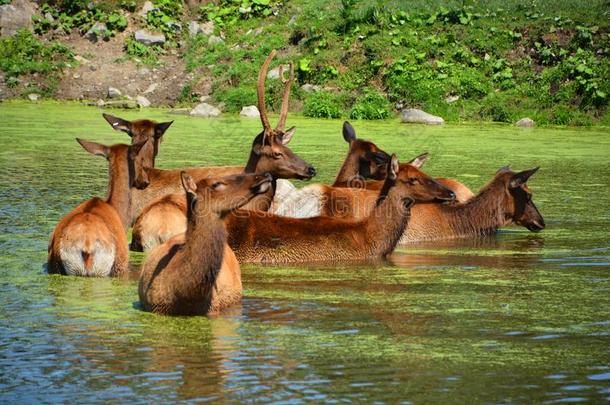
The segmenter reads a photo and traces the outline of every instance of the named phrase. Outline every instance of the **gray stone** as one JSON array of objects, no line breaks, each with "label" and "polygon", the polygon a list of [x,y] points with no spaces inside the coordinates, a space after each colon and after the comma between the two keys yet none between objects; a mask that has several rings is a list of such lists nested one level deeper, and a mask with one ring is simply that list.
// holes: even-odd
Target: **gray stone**
[{"label": "gray stone", "polygon": [[321,86],[317,85],[309,84],[311,83],[305,83],[307,84],[303,84],[301,87],[302,90],[307,93],[311,93],[318,92],[322,90]]},{"label": "gray stone", "polygon": [[151,103],[146,97],[142,96],[137,96],[136,99],[137,105],[144,108],[152,106],[151,105]]},{"label": "gray stone", "polygon": [[108,98],[117,98],[121,97],[122,93],[117,89],[113,87],[109,87],[107,93]]},{"label": "gray stone", "polygon": [[421,110],[417,109],[406,109],[401,112],[401,121],[404,123],[417,123],[433,125],[439,125],[444,123],[444,119],[440,117],[432,115]]},{"label": "gray stone", "polygon": [[100,22],[96,22],[85,34],[84,37],[92,42],[97,42],[98,40],[99,39],[104,37],[104,36],[108,31],[107,27],[105,24]]},{"label": "gray stone", "polygon": [[240,116],[245,117],[252,118],[256,118],[260,117],[260,113],[256,105],[251,105],[249,106],[244,106],[240,112]]},{"label": "gray stone", "polygon": [[35,12],[35,8],[33,4],[26,0],[14,0],[9,4],[0,6],[0,36],[13,36],[20,28],[25,28],[33,32],[33,26],[32,17]]},{"label": "gray stone", "polygon": [[144,94],[149,94],[155,91],[158,85],[157,83],[152,83],[152,84],[148,86],[148,87],[144,92]]},{"label": "gray stone", "polygon": [[445,98],[445,102],[450,104],[451,103],[458,101],[460,97],[457,95],[451,95]]},{"label": "gray stone", "polygon": [[146,1],[138,13],[138,15],[144,18],[146,18],[149,11],[151,11],[155,9],[155,7],[151,1]]},{"label": "gray stone", "polygon": [[213,34],[215,26],[213,21],[208,21],[199,25],[199,32],[200,32],[205,35],[209,35]]},{"label": "gray stone", "polygon": [[48,12],[44,14],[44,18],[49,21],[52,22],[56,21],[55,20],[53,16],[50,12]]},{"label": "gray stone", "polygon": [[528,117],[526,117],[517,121],[515,124],[518,127],[526,127],[530,128],[535,126],[535,121],[532,119]]},{"label": "gray stone", "polygon": [[28,95],[28,99],[31,101],[35,102],[39,100],[40,96],[41,95],[34,93],[32,93]]},{"label": "gray stone", "polygon": [[199,99],[199,101],[203,103],[204,102],[206,102],[210,100],[211,98],[211,96],[207,95],[202,95]]},{"label": "gray stone", "polygon": [[134,36],[135,40],[146,45],[162,45],[165,43],[166,39],[164,34],[153,34],[145,30],[136,31]]},{"label": "gray stone", "polygon": [[205,103],[200,103],[188,113],[192,116],[207,117],[217,117],[221,115],[221,111],[217,108],[209,104]]},{"label": "gray stone", "polygon": [[104,100],[100,99],[98,99],[96,103],[97,106],[99,107],[103,107],[105,104]]},{"label": "gray stone", "polygon": [[[279,74],[280,66],[278,66],[268,72],[267,75],[267,79],[279,79]],[[289,70],[289,65],[285,64],[286,65],[280,65],[283,66],[284,72],[288,72]]]},{"label": "gray stone", "polygon": [[133,100],[114,100],[110,101],[106,101],[103,106],[105,108],[115,108],[130,109],[134,109],[138,108],[138,104]]},{"label": "gray stone", "polygon": [[292,26],[296,24],[297,19],[297,15],[293,15],[289,21],[288,24],[288,26]]},{"label": "gray stone", "polygon": [[191,21],[188,26],[189,35],[190,37],[194,37],[200,32],[200,28],[199,23],[195,21]]},{"label": "gray stone", "polygon": [[73,58],[78,62],[84,65],[89,63],[90,61],[82,56],[81,55],[77,55]]},{"label": "gray stone", "polygon": [[210,35],[208,39],[208,45],[211,46],[224,43],[224,40],[220,37],[214,35]]}]

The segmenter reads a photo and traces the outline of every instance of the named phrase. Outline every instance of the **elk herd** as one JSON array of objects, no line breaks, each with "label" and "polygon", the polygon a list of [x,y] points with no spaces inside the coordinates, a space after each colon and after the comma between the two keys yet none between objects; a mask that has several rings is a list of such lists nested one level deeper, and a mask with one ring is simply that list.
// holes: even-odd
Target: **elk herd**
[{"label": "elk herd", "polygon": [[[131,144],[104,145],[79,139],[78,143],[89,153],[106,158],[109,167],[107,199],[95,197],[82,203],[60,221],[53,231],[48,248],[48,272],[67,275],[107,277],[128,272],[129,250],[147,252],[141,271],[138,292],[142,309],[162,314],[181,315],[212,314],[240,301],[242,293],[240,262],[279,263],[367,260],[386,257],[399,244],[453,238],[477,237],[494,233],[501,227],[516,223],[532,231],[541,231],[545,225],[526,183],[538,168],[517,172],[502,167],[476,195],[456,180],[431,177],[421,170],[429,155],[423,154],[403,164],[371,142],[358,138],[353,127],[345,121],[342,131],[349,151],[333,184],[313,184],[297,189],[288,179],[310,179],[316,175],[315,167],[296,155],[288,146],[296,128],[285,129],[291,85],[294,79],[292,64],[287,73],[279,70],[284,86],[281,110],[277,126],[272,128],[267,116],[265,98],[265,77],[276,51],[271,51],[260,70],[257,84],[258,104],[263,131],[254,138],[249,156],[244,166],[196,167],[172,170],[156,169],[155,162],[161,139],[173,123],[148,120],[129,121],[105,114],[104,118],[115,129],[131,136]],[[132,241],[128,244],[127,231],[132,226]]]}]

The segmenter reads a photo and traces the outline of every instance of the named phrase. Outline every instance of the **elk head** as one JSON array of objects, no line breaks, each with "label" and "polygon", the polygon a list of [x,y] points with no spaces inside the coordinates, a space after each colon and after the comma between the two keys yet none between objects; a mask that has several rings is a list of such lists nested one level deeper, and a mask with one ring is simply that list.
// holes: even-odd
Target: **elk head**
[{"label": "elk head", "polygon": [[258,77],[257,89],[258,105],[263,130],[254,140],[250,159],[246,168],[246,172],[268,172],[275,178],[284,178],[309,179],[316,175],[315,168],[299,157],[286,146],[290,142],[296,130],[295,126],[285,130],[285,126],[289,105],[290,88],[294,79],[294,73],[292,63],[290,65],[289,79],[284,78],[283,66],[280,66],[280,77],[284,85],[282,104],[279,120],[276,128],[272,129],[268,119],[265,101],[265,80],[270,63],[277,51],[272,50],[261,67]]},{"label": "elk head", "polygon": [[413,202],[428,202],[436,200],[451,201],[455,199],[455,193],[426,174],[413,165],[399,165],[397,157],[393,153],[387,166],[387,176],[379,198],[378,203],[384,199],[389,193],[398,193],[400,198],[410,200]]},{"label": "elk head", "polygon": [[152,157],[145,162],[146,167],[154,167],[156,157],[158,153],[159,145],[166,130],[172,125],[173,121],[159,123],[152,120],[145,119],[130,121],[104,113],[103,114],[104,119],[111,125],[113,129],[127,133],[132,139],[132,144],[138,143],[149,139],[153,141],[150,144],[146,145],[144,154]]},{"label": "elk head", "polygon": [[524,227],[533,232],[538,232],[545,228],[545,223],[543,218],[532,199],[532,193],[527,184],[529,178],[538,171],[539,167],[515,173],[507,167],[504,167],[499,170],[496,176],[500,176],[503,180],[507,193],[508,198],[506,204],[506,210],[508,219],[513,222]]},{"label": "elk head", "polygon": [[146,140],[133,144],[129,146],[120,144],[118,145],[108,146],[94,142],[76,138],[77,142],[88,152],[94,155],[101,156],[107,159],[109,163],[109,175],[111,180],[116,178],[126,171],[120,166],[125,163],[121,161],[120,152],[121,148],[127,147],[127,171],[129,188],[134,187],[139,189],[143,189],[147,187],[149,183],[143,163],[146,160],[141,156],[145,153],[144,146],[150,141]]},{"label": "elk head", "polygon": [[345,121],[342,130],[344,139],[349,145],[348,157],[345,162],[353,165],[357,165],[357,176],[366,179],[382,180],[386,178],[387,173],[386,169],[391,156],[371,142],[357,138],[355,130],[349,122]]},{"label": "elk head", "polygon": [[250,201],[255,196],[267,192],[271,186],[272,177],[267,173],[261,174],[241,174],[216,178],[206,178],[201,180],[197,183],[185,172],[181,172],[181,178],[183,187],[186,191],[188,211],[187,216],[194,219],[198,212],[214,213],[222,217],[234,210],[239,208]]}]

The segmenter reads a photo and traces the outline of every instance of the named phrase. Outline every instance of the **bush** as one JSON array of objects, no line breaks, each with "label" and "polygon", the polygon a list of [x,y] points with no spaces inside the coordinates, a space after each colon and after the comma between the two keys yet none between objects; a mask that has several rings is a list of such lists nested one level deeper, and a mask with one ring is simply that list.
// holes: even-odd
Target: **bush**
[{"label": "bush", "polygon": [[380,93],[373,91],[367,91],[363,97],[359,98],[353,106],[350,112],[349,117],[353,119],[360,119],[371,120],[388,118],[391,113],[391,106],[387,99]]},{"label": "bush", "polygon": [[303,109],[303,113],[305,116],[317,118],[340,118],[342,115],[342,109],[341,107],[342,103],[340,97],[334,94],[328,92],[322,91],[310,95],[305,101]]},{"label": "bush", "polygon": [[512,122],[511,115],[505,101],[502,98],[495,95],[490,95],[482,101],[481,106],[479,113],[480,117],[484,119],[490,119],[497,122]]},{"label": "bush", "polygon": [[256,89],[252,86],[241,86],[236,88],[229,88],[215,92],[214,98],[217,100],[225,103],[225,110],[229,112],[239,112],[243,106],[253,105],[257,105],[257,98]]},{"label": "bush", "polygon": [[50,73],[63,68],[68,60],[72,59],[73,55],[71,51],[65,46],[55,42],[52,42],[47,45],[38,40],[32,33],[25,29],[21,29],[15,36],[0,39],[0,69],[6,73],[6,79],[8,83],[10,79],[23,74],[34,73]]}]

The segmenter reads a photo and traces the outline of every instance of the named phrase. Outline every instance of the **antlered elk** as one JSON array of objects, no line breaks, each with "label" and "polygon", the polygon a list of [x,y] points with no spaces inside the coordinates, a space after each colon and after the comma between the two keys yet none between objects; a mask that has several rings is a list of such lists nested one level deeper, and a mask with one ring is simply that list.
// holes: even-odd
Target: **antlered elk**
[{"label": "antlered elk", "polygon": [[139,284],[139,295],[141,304],[145,310],[167,315],[202,315],[216,313],[227,307],[240,301],[242,292],[241,277],[239,265],[231,251],[226,245],[227,235],[223,218],[231,211],[243,205],[256,196],[266,192],[271,186],[272,178],[266,174],[243,174],[220,178],[205,178],[196,183],[185,171],[181,176],[188,208],[186,233],[175,237],[154,249],[144,263]]},{"label": "antlered elk", "polygon": [[[277,179],[287,178],[309,179],[315,175],[315,169],[295,154],[287,146],[296,130],[294,126],[285,131],[285,123],[287,118],[291,85],[294,80],[294,72],[291,64],[288,79],[284,79],[282,68],[280,66],[280,76],[284,83],[282,105],[278,124],[274,130],[268,121],[265,99],[265,80],[270,63],[275,55],[274,49],[266,59],[259,72],[257,88],[258,103],[263,130],[254,140],[246,167],[216,167],[183,169],[196,180],[211,176],[215,177],[239,172],[252,173],[269,173],[273,179],[272,185],[267,192],[254,198],[244,207],[250,209],[268,210],[275,193]],[[149,169],[151,183],[148,189],[136,194],[138,207],[134,207],[133,214],[138,216],[133,228],[132,250],[148,250],[176,235],[184,232],[186,228],[186,207],[184,193],[177,193],[175,189],[180,170],[165,170]]]}]

